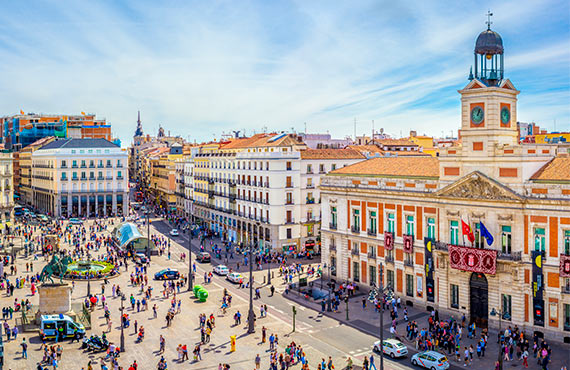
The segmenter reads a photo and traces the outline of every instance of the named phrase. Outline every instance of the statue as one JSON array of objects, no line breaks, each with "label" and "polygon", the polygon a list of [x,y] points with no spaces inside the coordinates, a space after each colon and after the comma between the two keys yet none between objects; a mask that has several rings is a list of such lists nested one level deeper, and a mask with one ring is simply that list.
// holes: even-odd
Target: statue
[{"label": "statue", "polygon": [[69,256],[65,256],[61,261],[55,254],[51,260],[42,270],[40,277],[40,281],[45,283],[49,279],[52,284],[54,284],[54,281],[52,277],[54,274],[60,278],[60,284],[63,284],[63,277],[67,271],[67,266],[73,261]]}]

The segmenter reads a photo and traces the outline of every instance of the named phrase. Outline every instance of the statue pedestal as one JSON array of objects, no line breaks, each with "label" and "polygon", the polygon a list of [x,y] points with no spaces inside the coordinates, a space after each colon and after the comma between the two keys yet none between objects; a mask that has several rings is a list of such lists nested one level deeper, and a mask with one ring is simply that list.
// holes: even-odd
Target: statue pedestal
[{"label": "statue pedestal", "polygon": [[38,288],[39,298],[39,304],[38,315],[57,314],[70,314],[72,310],[71,307],[71,285],[66,283],[64,284],[47,284],[43,283]]}]

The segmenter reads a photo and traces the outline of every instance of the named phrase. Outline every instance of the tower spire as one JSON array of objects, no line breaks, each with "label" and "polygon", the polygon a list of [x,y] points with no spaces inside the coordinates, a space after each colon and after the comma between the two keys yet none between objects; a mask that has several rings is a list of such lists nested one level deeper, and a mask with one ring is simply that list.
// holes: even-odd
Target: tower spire
[{"label": "tower spire", "polygon": [[491,18],[493,15],[494,14],[490,12],[490,10],[489,8],[487,15],[488,19],[486,23],[488,27],[488,30],[490,30],[490,27],[492,23]]},{"label": "tower spire", "polygon": [[143,132],[142,125],[140,117],[140,109],[138,112],[137,125],[134,137],[143,136]]}]

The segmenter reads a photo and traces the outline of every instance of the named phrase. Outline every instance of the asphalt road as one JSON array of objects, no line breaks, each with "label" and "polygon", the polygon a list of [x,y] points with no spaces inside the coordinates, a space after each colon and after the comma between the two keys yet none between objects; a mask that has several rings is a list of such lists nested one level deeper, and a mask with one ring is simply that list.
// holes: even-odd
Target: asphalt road
[{"label": "asphalt road", "polygon": [[[296,331],[303,336],[303,347],[311,347],[324,353],[328,353],[334,357],[352,357],[355,364],[361,364],[364,357],[372,355],[372,345],[377,338],[346,325],[341,324],[337,321],[309,308],[297,305],[296,326]],[[283,325],[288,325],[292,328],[292,307],[294,303],[282,295],[284,288],[283,282],[274,268],[275,277],[272,282],[276,289],[274,296],[270,298],[268,285],[255,285],[261,287],[261,299],[254,300],[254,306],[258,307],[262,304],[267,304],[269,315],[282,321]],[[186,234],[176,237],[171,237],[169,233],[171,229],[167,222],[161,219],[151,219],[151,233],[153,228],[159,233],[171,238],[171,242],[179,245],[186,249],[188,245]],[[233,295],[238,295],[245,299],[249,299],[249,289],[239,289],[237,285],[223,279],[216,279],[217,283],[227,289]],[[394,361],[385,358],[385,369],[407,369],[412,368],[409,357]],[[202,282],[203,271],[209,271],[222,262],[212,258],[212,262],[204,264],[197,263],[196,283]],[[266,270],[254,272],[254,280],[260,283],[267,274]],[[192,239],[193,263],[195,260],[195,254],[200,251],[198,239]],[[379,362],[379,356],[375,355],[377,366]],[[245,272],[246,281],[249,275]],[[296,294],[292,292],[288,294]],[[245,317],[247,313],[243,313]]]}]

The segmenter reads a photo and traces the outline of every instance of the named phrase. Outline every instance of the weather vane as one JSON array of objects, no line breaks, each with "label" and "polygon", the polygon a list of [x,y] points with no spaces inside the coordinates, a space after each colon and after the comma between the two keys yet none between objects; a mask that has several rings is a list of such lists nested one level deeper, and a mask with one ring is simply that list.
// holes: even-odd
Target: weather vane
[{"label": "weather vane", "polygon": [[488,25],[488,29],[490,29],[491,23],[492,25],[491,18],[493,15],[494,14],[489,11],[491,10],[488,10],[487,17],[488,17],[488,21],[485,23]]}]

